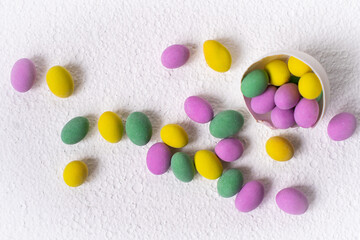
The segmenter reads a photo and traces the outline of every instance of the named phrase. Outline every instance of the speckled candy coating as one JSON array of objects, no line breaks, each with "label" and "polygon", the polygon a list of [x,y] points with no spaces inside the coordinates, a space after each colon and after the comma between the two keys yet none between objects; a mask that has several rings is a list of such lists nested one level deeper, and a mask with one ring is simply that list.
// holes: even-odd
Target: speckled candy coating
[{"label": "speckled candy coating", "polygon": [[300,99],[300,93],[299,93],[297,85],[293,83],[289,83],[282,85],[276,92],[274,97],[274,101],[277,107],[284,110],[289,109],[290,109],[296,106]]},{"label": "speckled candy coating", "polygon": [[286,129],[291,127],[295,125],[294,115],[294,111],[293,109],[283,110],[277,107],[276,107],[272,110],[271,115],[271,120],[275,128],[282,129]]},{"label": "speckled candy coating", "polygon": [[264,188],[262,184],[258,181],[251,181],[247,183],[246,183],[237,195],[235,201],[235,205],[238,210],[242,212],[248,212],[253,210],[259,206],[262,201],[264,197]]},{"label": "speckled candy coating", "polygon": [[313,126],[314,126],[317,121],[319,114],[319,106],[317,101],[315,100],[311,100],[304,98],[299,101],[299,102],[295,108],[294,115],[295,122],[301,127],[305,128],[309,128]]},{"label": "speckled candy coating", "polygon": [[189,118],[198,123],[206,123],[212,120],[214,114],[213,110],[211,106],[207,101],[200,97],[196,96],[190,96],[185,100],[184,107],[186,113]]},{"label": "speckled candy coating", "polygon": [[169,169],[171,161],[171,152],[167,145],[163,143],[159,142],[151,146],[147,153],[147,159],[146,157],[147,166],[150,172],[156,175],[160,175],[164,173]]},{"label": "speckled candy coating", "polygon": [[19,92],[26,92],[31,89],[35,80],[36,76],[36,71],[35,66],[32,61],[26,58],[24,58],[17,61],[16,61],[12,69],[11,74],[11,83],[14,89]]},{"label": "speckled candy coating", "polygon": [[285,212],[291,214],[295,215],[299,215],[305,213],[308,208],[308,201],[306,197],[303,193],[298,190],[294,188],[285,188],[278,192],[276,196],[276,202],[279,208]]},{"label": "speckled candy coating", "polygon": [[161,58],[162,65],[167,68],[171,69],[178,68],[184,65],[187,61],[189,59],[190,53],[189,49],[186,46],[177,44],[176,45],[172,45],[166,48],[163,52]]},{"label": "speckled candy coating", "polygon": [[274,97],[277,90],[277,88],[273,86],[268,86],[264,93],[251,99],[251,108],[255,113],[260,114],[264,114],[272,110],[275,106]]},{"label": "speckled candy coating", "polygon": [[352,136],[356,129],[356,119],[354,115],[350,113],[344,112],[338,114],[331,119],[328,125],[327,131],[330,138],[335,141],[341,141],[346,139]]},{"label": "speckled candy coating", "polygon": [[220,141],[215,147],[215,152],[220,159],[227,162],[231,162],[236,160],[240,158],[243,153],[244,149],[243,145],[241,141],[235,138],[228,138]]}]

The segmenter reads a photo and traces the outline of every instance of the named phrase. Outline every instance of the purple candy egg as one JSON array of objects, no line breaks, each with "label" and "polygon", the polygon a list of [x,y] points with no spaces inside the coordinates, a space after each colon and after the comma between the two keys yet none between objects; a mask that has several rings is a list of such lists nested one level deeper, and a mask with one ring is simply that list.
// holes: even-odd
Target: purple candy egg
[{"label": "purple candy egg", "polygon": [[319,106],[317,101],[315,100],[311,100],[304,98],[299,101],[299,102],[295,108],[294,115],[295,122],[301,127],[304,128],[309,128],[313,126],[314,126],[317,121],[319,114]]},{"label": "purple candy egg", "polygon": [[356,127],[356,119],[354,115],[350,113],[344,112],[338,114],[331,119],[328,125],[327,131],[330,138],[335,141],[341,141],[346,139],[352,136],[352,135],[355,131]]},{"label": "purple candy egg", "polygon": [[308,208],[308,201],[306,197],[303,193],[298,190],[294,188],[285,188],[277,193],[276,198],[276,202],[279,208],[285,212],[291,214],[295,215],[299,215],[305,213]]},{"label": "purple candy egg", "polygon": [[22,58],[24,59],[19,59],[14,65],[11,71],[11,83],[14,89],[19,92],[24,92],[28,91],[32,87],[35,80],[36,74],[35,66],[32,61],[26,58]]},{"label": "purple candy egg", "polygon": [[274,97],[277,90],[277,88],[273,86],[268,86],[264,93],[251,99],[251,108],[255,113],[260,114],[264,114],[272,110],[275,106]]},{"label": "purple candy egg", "polygon": [[215,152],[220,159],[227,162],[231,162],[236,160],[240,158],[244,150],[243,144],[240,140],[233,138],[228,138],[220,141],[215,147]]},{"label": "purple candy egg", "polygon": [[150,172],[156,175],[160,175],[164,173],[169,169],[171,161],[171,152],[169,148],[166,144],[159,142],[151,146],[147,153],[147,159],[146,157],[147,166]]},{"label": "purple candy egg", "polygon": [[263,199],[264,195],[264,189],[263,184],[257,181],[251,181],[247,183],[246,183],[237,195],[235,201],[235,205],[238,210],[242,212],[248,212],[253,210],[259,206]]},{"label": "purple candy egg", "polygon": [[189,118],[196,122],[201,123],[206,123],[212,120],[214,115],[213,110],[210,104],[205,100],[200,97],[196,96],[190,96],[192,97],[188,97],[185,101],[184,106],[185,111]]},{"label": "purple candy egg", "polygon": [[292,83],[288,83],[283,85],[278,89],[277,90],[275,94],[274,100],[277,107],[284,110],[289,109],[290,109],[296,106],[300,99],[300,94],[298,90],[298,86],[296,84]]},{"label": "purple candy egg", "polygon": [[272,110],[271,115],[271,120],[275,128],[282,129],[286,129],[291,127],[295,125],[294,114],[294,110],[292,109],[283,110],[277,107],[276,107]]},{"label": "purple candy egg", "polygon": [[189,49],[186,46],[182,45],[174,45],[167,47],[163,52],[161,57],[161,61],[164,67],[171,69],[178,68],[184,65],[187,61],[189,59],[190,53]]}]

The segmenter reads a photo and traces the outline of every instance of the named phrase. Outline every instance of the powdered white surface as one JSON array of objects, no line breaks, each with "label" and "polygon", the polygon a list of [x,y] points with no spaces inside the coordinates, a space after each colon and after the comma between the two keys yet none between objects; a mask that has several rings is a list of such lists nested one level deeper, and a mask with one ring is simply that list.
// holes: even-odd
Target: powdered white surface
[{"label": "powdered white surface", "polygon": [[[359,118],[360,62],[360,2],[356,0],[348,1],[310,0],[288,1],[205,1],[151,1],[147,0],[115,1],[69,1],[1,0],[0,5],[0,77],[1,81],[0,96],[0,227],[1,239],[248,239],[360,239],[360,169],[359,130],[346,142],[332,142],[326,134],[327,123],[334,114],[345,110],[355,113]],[[223,199],[217,195],[216,181],[207,180],[197,175],[193,182],[186,184],[179,182],[171,171],[159,177],[148,173],[145,162],[147,148],[160,139],[159,128],[168,123],[181,123],[189,133],[191,142],[183,151],[193,154],[198,149],[212,149],[218,140],[209,135],[208,126],[190,122],[183,110],[183,102],[189,95],[200,95],[210,100],[217,112],[224,109],[241,110],[247,121],[239,135],[246,143],[246,150],[242,158],[232,165],[242,169],[246,180],[262,180],[266,186],[266,196],[259,208],[245,215],[235,210],[234,199]],[[241,75],[251,62],[262,55],[280,49],[297,49],[309,53],[322,63],[330,78],[332,99],[325,117],[315,129],[295,129],[284,131],[272,131],[254,121],[247,112],[239,89]],[[134,146],[126,136],[117,144],[107,143],[97,131],[96,122],[101,113],[108,110],[117,111],[124,120],[131,111],[143,111],[149,115],[154,127],[154,134],[150,143],[143,147]],[[207,67],[202,54],[202,43],[208,39],[217,39],[230,49],[234,64],[229,72],[220,74]],[[45,79],[46,70],[57,64],[67,67],[77,81],[74,95],[67,99],[56,98],[48,89]],[[301,216],[287,215],[276,206],[274,198],[278,191],[288,186],[298,186],[308,197],[311,203],[308,212]],[[32,58],[37,66],[38,78],[34,87],[25,94],[18,93],[11,86],[9,77],[13,62],[22,57]],[[279,134],[288,136],[296,146],[295,158],[282,164],[269,159],[264,150],[265,141],[271,136]],[[72,118],[81,115],[91,118],[91,130],[87,137],[77,145],[69,146],[61,142],[60,133],[64,124]],[[189,45],[192,57],[184,67],[174,70],[163,69],[159,56],[167,46],[176,43]],[[90,166],[90,175],[86,184],[74,189],[67,187],[62,180],[62,171],[67,163],[75,159],[85,160]]]}]

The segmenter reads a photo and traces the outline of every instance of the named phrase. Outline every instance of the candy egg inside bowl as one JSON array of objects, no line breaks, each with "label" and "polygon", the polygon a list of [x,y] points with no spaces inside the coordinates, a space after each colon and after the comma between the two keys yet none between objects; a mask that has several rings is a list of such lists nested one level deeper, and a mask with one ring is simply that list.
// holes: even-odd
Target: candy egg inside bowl
[{"label": "candy egg inside bowl", "polygon": [[[303,52],[292,50],[285,50],[283,51],[279,51],[267,54],[249,66],[242,76],[241,81],[242,85],[245,77],[250,73],[257,69],[264,70],[266,73],[265,67],[267,64],[275,60],[280,60],[288,64],[289,57],[293,57],[301,61],[311,68],[311,72],[315,74],[319,80],[321,85],[322,95],[318,97],[319,112],[315,123],[310,127],[315,127],[324,115],[328,104],[330,100],[330,87],[328,78],[326,73],[324,69],[320,63],[316,59],[309,55]],[[252,98],[244,96],[243,93],[244,100],[249,111],[256,121],[261,123],[273,129],[278,129],[274,125],[271,119],[271,111],[264,114],[259,114],[254,111],[251,106],[251,102]],[[300,127],[296,124],[291,127]],[[267,74],[270,78],[272,77],[268,74]]]}]

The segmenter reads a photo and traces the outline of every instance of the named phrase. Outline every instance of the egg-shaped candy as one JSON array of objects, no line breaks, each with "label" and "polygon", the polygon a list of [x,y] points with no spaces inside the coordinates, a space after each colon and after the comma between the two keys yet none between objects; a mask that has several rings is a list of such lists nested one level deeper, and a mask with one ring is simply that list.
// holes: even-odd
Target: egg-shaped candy
[{"label": "egg-shaped candy", "polygon": [[291,159],[293,157],[294,153],[294,149],[292,145],[286,138],[278,136],[276,136],[268,139],[266,143],[266,151],[269,156],[273,159],[277,161],[287,161]]},{"label": "egg-shaped candy", "polygon": [[175,148],[181,148],[187,145],[188,141],[188,136],[186,132],[180,125],[174,124],[169,124],[164,126],[161,130],[160,135],[163,142],[169,146]]},{"label": "egg-shaped candy", "polygon": [[150,147],[147,153],[146,161],[148,170],[152,173],[156,175],[160,175],[163,174],[169,169],[171,161],[171,152],[169,148],[166,144],[159,142],[157,143],[156,143]]},{"label": "egg-shaped candy", "polygon": [[290,73],[298,77],[300,77],[306,73],[310,72],[312,71],[310,67],[300,60],[292,56],[288,59],[288,66]]},{"label": "egg-shaped candy", "polygon": [[243,184],[243,176],[242,174],[239,170],[235,169],[230,169],[226,171],[222,174],[222,175],[218,180],[217,184],[217,188],[219,195],[225,198],[228,198],[233,196],[237,194],[240,190]]},{"label": "egg-shaped candy", "polygon": [[278,129],[286,129],[291,127],[295,125],[294,114],[294,110],[292,109],[283,110],[277,107],[276,107],[272,110],[271,115],[271,120],[273,124],[274,127]]},{"label": "egg-shaped candy", "polygon": [[125,127],[126,133],[129,138],[135,145],[142,146],[146,144],[150,141],[152,134],[152,127],[151,123],[149,119],[144,113],[140,112],[132,112],[128,117],[126,121]]},{"label": "egg-shaped candy", "polygon": [[275,106],[274,97],[277,90],[277,88],[273,86],[268,86],[264,93],[251,99],[251,108],[255,113],[260,114],[264,114],[272,110]]},{"label": "egg-shaped candy", "polygon": [[163,66],[169,69],[179,68],[180,67],[184,65],[187,61],[189,59],[190,53],[189,49],[186,46],[182,45],[176,44],[168,47],[164,50],[161,56],[161,61]]},{"label": "egg-shaped candy", "polygon": [[208,179],[213,180],[218,178],[222,175],[223,167],[219,159],[216,155],[216,154],[210,151],[206,150],[199,150],[201,151],[197,151],[194,157],[195,166],[200,175]]},{"label": "egg-shaped candy", "polygon": [[110,111],[108,111],[103,113],[100,117],[98,121],[98,129],[102,137],[107,141],[111,143],[116,143],[120,141],[122,137],[123,133],[123,126],[121,118],[115,113]]},{"label": "egg-shaped candy", "polygon": [[172,156],[171,161],[171,168],[176,178],[183,182],[191,182],[194,177],[195,173],[195,169],[194,162],[190,157],[190,156],[185,153],[180,152],[177,152]]},{"label": "egg-shaped candy", "polygon": [[304,213],[305,213],[308,208],[308,201],[306,197],[303,193],[298,190],[294,188],[285,188],[278,192],[276,196],[276,202],[279,208],[285,212],[289,214],[296,215],[300,215]]},{"label": "egg-shaped candy", "polygon": [[293,83],[286,83],[277,89],[277,90],[274,97],[274,101],[277,107],[284,110],[289,109],[290,109],[296,106],[300,99],[300,93],[299,93],[297,85]]},{"label": "egg-shaped candy", "polygon": [[241,141],[235,138],[225,138],[227,139],[222,139],[215,147],[215,152],[220,159],[227,162],[231,162],[236,160],[240,158],[243,153],[244,149],[243,145]]},{"label": "egg-shaped candy", "polygon": [[209,128],[211,135],[217,138],[226,138],[237,133],[240,130],[244,123],[244,119],[242,115],[238,112],[233,110],[228,110],[220,112],[216,115],[210,123]]},{"label": "egg-shaped candy", "polygon": [[335,141],[342,141],[347,139],[352,136],[356,129],[356,119],[354,115],[350,113],[344,112],[338,114],[331,119],[328,125],[327,131],[330,138]]},{"label": "egg-shaped candy", "polygon": [[319,105],[317,101],[315,100],[311,100],[304,98],[299,101],[299,102],[295,108],[294,113],[294,117],[295,121],[300,127],[305,128],[309,128],[313,126],[314,126],[317,121],[319,114]]},{"label": "egg-shaped candy", "polygon": [[269,75],[270,83],[271,84],[275,86],[280,86],[288,82],[290,77],[290,73],[286,63],[284,61],[280,60],[274,60],[265,65],[265,69]]},{"label": "egg-shaped candy", "polygon": [[269,80],[268,74],[263,70],[259,69],[256,69],[247,74],[243,79],[241,83],[241,90],[244,96],[250,98],[252,98],[261,95],[266,90],[268,86]]},{"label": "egg-shaped candy", "polygon": [[60,66],[55,66],[51,68],[47,71],[46,77],[46,81],[49,88],[52,93],[58,97],[62,98],[66,98],[72,95],[72,94],[74,90],[74,84],[73,79],[71,75],[64,67]]},{"label": "egg-shaped candy", "polygon": [[209,67],[218,72],[225,72],[229,70],[231,66],[232,61],[230,53],[222,44],[214,40],[208,40],[204,42],[203,47],[204,56],[207,63]]},{"label": "egg-shaped candy", "polygon": [[235,201],[235,205],[237,209],[241,212],[249,212],[257,208],[261,203],[264,197],[264,187],[262,183],[258,181],[250,181],[244,185],[237,195]]},{"label": "egg-shaped candy", "polygon": [[315,99],[321,94],[322,90],[322,86],[320,81],[316,74],[312,73],[305,73],[300,79],[298,84],[298,88],[301,95],[302,96],[307,99]]},{"label": "egg-shaped candy", "polygon": [[89,121],[87,118],[83,117],[76,117],[72,119],[63,127],[61,134],[61,137],[62,141],[66,144],[75,144],[81,141],[87,134],[89,130]]},{"label": "egg-shaped candy", "polygon": [[212,108],[210,104],[204,99],[200,97],[196,96],[190,96],[185,100],[184,107],[186,113],[189,118],[194,121],[198,123],[206,123],[212,120],[214,113]]},{"label": "egg-shaped candy", "polygon": [[32,86],[35,81],[36,75],[36,71],[34,63],[29,59],[25,58],[16,61],[11,71],[11,83],[14,89],[19,92],[26,92],[31,89]]},{"label": "egg-shaped candy", "polygon": [[88,175],[88,168],[86,164],[84,162],[80,161],[73,161],[66,165],[66,166],[63,172],[63,178],[66,184],[71,187],[77,187],[83,184],[85,181]]}]

